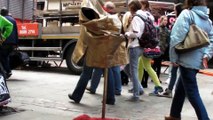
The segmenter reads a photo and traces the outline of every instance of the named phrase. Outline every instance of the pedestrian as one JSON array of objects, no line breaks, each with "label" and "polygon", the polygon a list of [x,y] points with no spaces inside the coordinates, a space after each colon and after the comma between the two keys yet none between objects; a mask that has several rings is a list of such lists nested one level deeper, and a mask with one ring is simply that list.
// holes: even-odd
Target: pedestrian
[{"label": "pedestrian", "polygon": [[17,47],[18,41],[18,34],[17,25],[15,20],[10,14],[9,16],[9,12],[6,8],[2,8],[1,11],[1,15],[3,16],[13,24],[13,30],[9,37],[8,37],[2,45],[1,48],[2,46],[2,54],[3,56],[2,63],[6,73],[6,78],[9,78],[12,74],[12,73],[9,62],[9,57],[10,53],[14,50],[15,47]]},{"label": "pedestrian", "polygon": [[141,56],[143,52],[143,47],[142,49],[139,45],[138,38],[142,35],[144,28],[144,23],[140,17],[136,16],[134,16],[137,13],[138,14],[142,16],[145,15],[146,18],[147,16],[143,12],[141,9],[141,5],[139,1],[137,0],[133,0],[128,3],[128,7],[133,17],[133,18],[127,32],[124,34],[128,37],[129,41],[128,47],[129,55],[129,64],[126,65],[124,69],[125,72],[133,83],[133,87],[132,91],[133,95],[134,96],[127,100],[131,101],[136,102],[140,101],[140,92],[143,92],[143,88],[140,83],[138,77],[138,60],[140,56]]},{"label": "pedestrian", "polygon": [[168,55],[169,48],[170,36],[170,32],[167,27],[168,20],[167,16],[164,15],[160,17],[159,33],[159,45],[161,52],[161,56],[158,57],[153,59],[154,62],[152,66],[153,68],[156,72],[159,79],[160,79],[161,69],[162,64],[161,66],[162,61],[166,59],[167,57],[168,59],[169,53]]},{"label": "pedestrian", "polygon": [[[0,15],[0,72],[1,76],[0,78],[1,80],[3,79],[0,84],[1,88],[0,99],[0,105],[4,105],[8,103],[10,100],[10,96],[8,88],[6,82],[6,78],[5,71],[2,65],[2,60],[5,58],[3,58],[4,56],[2,48],[2,45],[5,41],[10,35],[12,32],[13,28],[13,24],[5,18],[4,17]],[[2,88],[6,88],[8,90],[6,90]]]},{"label": "pedestrian", "polygon": [[[180,72],[180,76],[176,85],[176,88],[174,96],[172,102],[170,110],[170,115],[165,117],[165,120],[180,120],[181,118],[181,112],[184,103],[186,96],[193,107],[199,120],[209,120],[209,116],[208,115],[205,107],[202,101],[199,91],[197,83],[197,79],[196,76],[199,71],[199,69],[206,68],[207,66],[207,61],[212,57],[213,47],[213,29],[212,22],[209,18],[207,5],[205,0],[186,0],[185,3],[185,8],[178,17],[172,29],[170,43],[170,61],[175,65],[179,65]],[[206,32],[208,36],[210,41],[210,45],[204,47],[180,54],[176,53],[175,50],[175,46],[179,43],[183,41],[187,34],[189,30],[190,25],[193,21],[196,25]]]},{"label": "pedestrian", "polygon": [[[160,96],[165,97],[172,98],[173,93],[172,93],[174,86],[176,82],[177,77],[177,73],[179,73],[178,66],[172,65],[171,63],[171,70],[169,74],[170,74],[169,81],[168,79],[169,83],[168,81],[168,86],[162,94],[160,94]],[[182,3],[179,3],[175,5],[174,10],[176,15],[176,19],[178,17],[182,10]]]},{"label": "pedestrian", "polygon": [[[122,87],[121,81],[120,66],[114,66],[110,68],[109,69],[109,80],[110,78],[113,82],[114,80],[115,89],[114,94],[117,95],[121,95]],[[85,88],[92,94],[95,94],[97,88],[100,81],[101,77],[104,72],[104,69],[99,68],[95,68],[93,72],[92,78],[91,79],[91,83],[90,87]],[[104,10],[106,10],[109,14],[113,14],[117,13],[115,11],[115,4],[113,2],[109,1],[108,0],[105,4],[104,2]]]},{"label": "pedestrian", "polygon": [[[139,68],[141,67],[144,68],[144,69],[138,69],[142,71],[139,71],[139,76],[141,77],[140,79],[141,81],[144,73],[144,70],[145,69],[149,75],[153,81],[155,85],[154,90],[150,93],[149,94],[149,95],[153,95],[154,96],[158,95],[158,93],[163,92],[163,88],[162,87],[159,79],[156,73],[152,67],[151,64],[151,60],[153,59],[149,58],[146,58],[146,57],[142,55],[142,57],[141,55],[138,63],[139,64]],[[141,0],[140,2],[142,6],[141,11],[150,18],[153,22],[154,24],[154,18],[152,14],[150,12],[149,4],[148,0]]]}]

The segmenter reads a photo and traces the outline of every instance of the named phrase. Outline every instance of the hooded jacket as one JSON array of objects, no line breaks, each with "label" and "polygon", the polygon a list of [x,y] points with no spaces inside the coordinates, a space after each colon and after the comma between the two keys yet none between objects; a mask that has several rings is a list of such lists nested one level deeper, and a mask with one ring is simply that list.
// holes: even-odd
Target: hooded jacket
[{"label": "hooded jacket", "polygon": [[12,44],[16,45],[18,42],[18,33],[17,26],[16,22],[14,18],[10,16],[4,16],[5,18],[13,24],[13,28],[12,32],[9,37],[8,37],[4,43],[7,44]]},{"label": "hooded jacket", "polygon": [[[212,57],[213,53],[213,29],[212,22],[209,18],[208,14],[207,13],[207,7],[205,6],[195,6],[190,10],[186,9],[182,11],[178,18],[177,19],[172,29],[171,35],[170,38],[170,58],[171,62],[176,63],[184,67],[194,69],[198,69],[198,70],[203,68],[202,60],[204,56],[208,56],[209,60]],[[205,47],[188,52],[181,54],[177,54],[175,51],[175,45],[183,41],[187,34],[189,30],[190,24],[192,24],[193,20],[195,24],[202,29],[207,33],[211,44]]]},{"label": "hooded jacket", "polygon": [[125,41],[124,37],[121,37],[120,34],[122,26],[121,22],[118,16],[119,15],[110,15],[106,12],[103,9],[98,1],[94,0],[83,0],[81,9],[79,15],[80,22],[82,26],[81,27],[80,35],[79,40],[78,40],[72,56],[72,60],[76,63],[85,55],[86,65],[92,67],[104,68],[108,68],[113,66],[117,66],[125,64],[127,64],[127,50],[125,47]]},{"label": "hooded jacket", "polygon": [[13,24],[5,18],[4,17],[0,15],[0,28],[1,36],[4,40],[9,37],[9,36],[11,33],[13,29]]}]

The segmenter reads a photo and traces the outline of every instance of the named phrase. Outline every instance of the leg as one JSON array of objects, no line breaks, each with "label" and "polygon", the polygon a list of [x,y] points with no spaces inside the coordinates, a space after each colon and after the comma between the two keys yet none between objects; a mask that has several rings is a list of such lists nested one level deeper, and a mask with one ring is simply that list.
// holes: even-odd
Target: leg
[{"label": "leg", "polygon": [[110,69],[112,68],[108,69],[108,78],[107,93],[107,97],[106,104],[114,105],[115,101],[115,93],[114,95],[115,87],[114,82],[115,78],[114,80],[112,69]]},{"label": "leg", "polygon": [[142,59],[144,67],[153,81],[156,87],[157,86],[161,86],[161,85],[156,73],[151,66],[151,61],[150,60],[152,59],[148,58],[147,58],[143,56]]},{"label": "leg", "polygon": [[121,80],[120,67],[121,66],[116,66],[111,68],[113,75],[112,77],[114,78],[115,88],[115,94],[117,95],[121,95],[122,87],[121,82],[122,84]]},{"label": "leg", "polygon": [[134,48],[130,48],[130,65],[129,63],[130,69],[130,73],[131,77],[129,78],[132,78],[133,86],[133,92],[134,90],[133,94],[134,99],[135,98],[139,98],[139,89],[142,89],[142,87],[139,81],[138,76],[138,60],[142,53],[142,48],[138,47]]},{"label": "leg", "polygon": [[103,73],[103,69],[101,68],[94,68],[94,69],[91,80],[90,92],[93,93],[95,93],[101,78],[101,76]]},{"label": "leg", "polygon": [[180,76],[177,84],[176,87],[174,98],[173,98],[170,111],[170,116],[177,118],[181,118],[181,113],[185,98],[185,93],[182,80],[182,76]]},{"label": "leg", "polygon": [[187,96],[189,101],[195,110],[197,116],[199,120],[209,120],[209,118],[205,107],[200,96],[199,91],[197,84],[197,81],[196,76],[198,72],[198,70],[191,69],[182,67],[183,66],[180,66],[180,70],[182,78],[182,80],[184,88],[186,95]]},{"label": "leg", "polygon": [[89,80],[90,80],[93,70],[93,68],[91,67],[89,67],[85,65],[83,67],[83,71],[77,84],[73,92],[73,93],[68,95],[70,99],[74,100],[77,104],[78,103],[80,102],[85,90]]},{"label": "leg", "polygon": [[138,76],[139,80],[143,80],[142,79],[144,75],[144,69],[142,63],[142,57],[140,55],[138,62]]},{"label": "leg", "polygon": [[178,67],[172,66],[171,74],[171,78],[168,86],[168,89],[172,91],[177,78],[177,73]]},{"label": "leg", "polygon": [[149,76],[146,70],[145,69],[143,70],[144,72],[141,84],[142,84],[143,87],[146,88],[148,87],[148,80]]}]

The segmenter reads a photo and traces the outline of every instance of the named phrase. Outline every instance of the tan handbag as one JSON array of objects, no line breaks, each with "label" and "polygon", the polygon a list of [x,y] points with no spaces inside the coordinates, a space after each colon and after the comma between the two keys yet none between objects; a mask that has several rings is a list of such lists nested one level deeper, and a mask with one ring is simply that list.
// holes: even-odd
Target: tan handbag
[{"label": "tan handbag", "polygon": [[[193,22],[190,26],[189,32],[188,33],[184,41],[176,45],[175,48],[176,53],[184,53],[189,52],[193,50],[201,48],[210,44],[210,43],[207,33],[200,28]],[[192,14],[191,11],[190,13]]]}]

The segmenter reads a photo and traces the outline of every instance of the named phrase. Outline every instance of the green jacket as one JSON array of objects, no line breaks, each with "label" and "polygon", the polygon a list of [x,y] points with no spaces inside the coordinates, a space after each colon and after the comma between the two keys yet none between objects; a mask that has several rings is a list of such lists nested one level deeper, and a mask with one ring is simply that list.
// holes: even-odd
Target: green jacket
[{"label": "green jacket", "polygon": [[9,36],[12,32],[13,28],[13,24],[5,18],[4,17],[0,15],[0,32],[4,32],[2,33],[1,34],[1,35],[4,41],[7,37],[9,37]]}]

